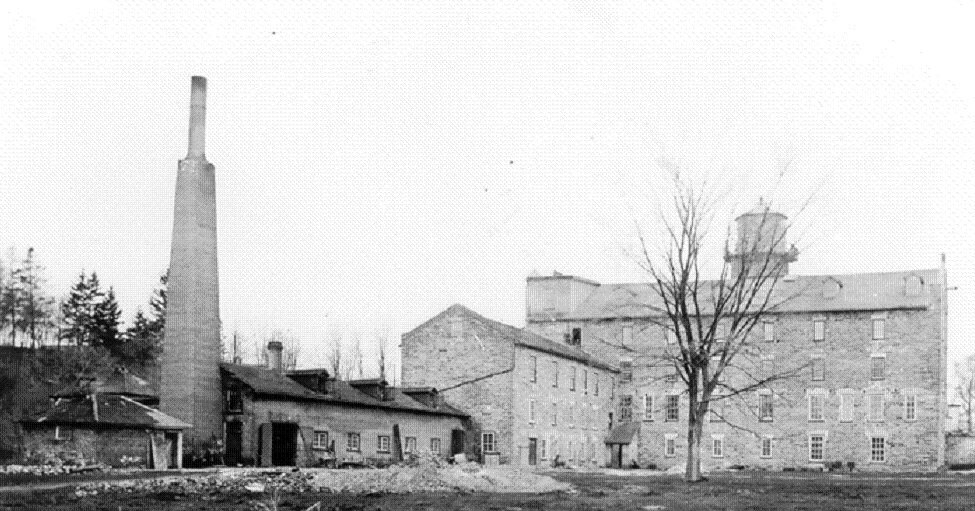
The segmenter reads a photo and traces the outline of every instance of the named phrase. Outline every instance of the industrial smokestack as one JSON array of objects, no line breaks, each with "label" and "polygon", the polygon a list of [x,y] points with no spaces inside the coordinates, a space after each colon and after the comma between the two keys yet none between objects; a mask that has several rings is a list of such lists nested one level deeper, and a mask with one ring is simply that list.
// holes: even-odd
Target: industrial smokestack
[{"label": "industrial smokestack", "polygon": [[282,357],[283,345],[280,341],[271,341],[267,344],[269,368],[275,371],[279,372],[283,371]]},{"label": "industrial smokestack", "polygon": [[205,159],[205,125],[206,103],[206,78],[199,76],[193,76],[191,83],[191,99],[190,112],[189,135],[187,159]]}]

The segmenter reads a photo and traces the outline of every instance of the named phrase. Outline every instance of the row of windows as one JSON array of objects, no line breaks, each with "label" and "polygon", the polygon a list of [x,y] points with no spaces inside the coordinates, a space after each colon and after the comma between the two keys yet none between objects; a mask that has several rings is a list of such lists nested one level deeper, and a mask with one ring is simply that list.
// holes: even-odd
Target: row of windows
[{"label": "row of windows", "polygon": [[[329,431],[315,431],[312,446],[315,449],[330,449]],[[346,433],[346,450],[350,452],[361,452],[361,433]],[[380,453],[390,453],[391,437],[388,435],[377,435],[376,451]],[[404,442],[403,449],[404,453],[417,453],[417,441],[416,437],[404,437]],[[440,454],[441,450],[441,438],[431,438],[429,447],[431,452]]]},{"label": "row of windows", "polygon": [[[591,377],[588,369],[582,369],[581,374],[575,365],[569,365],[567,369],[568,377],[568,390],[573,392],[580,388],[584,394],[588,394],[591,388],[594,396],[598,396],[600,392],[600,378],[597,372],[592,372]],[[538,357],[534,356],[529,356],[529,368],[530,370],[529,381],[536,384],[539,380],[538,367]],[[560,384],[560,366],[558,361],[552,361],[552,388],[559,388]],[[611,395],[615,386],[615,379],[610,377],[610,383]]]},{"label": "row of windows", "polygon": [[[589,428],[594,429],[598,429],[597,419],[599,412],[591,407],[584,405],[580,407],[581,415],[578,426],[583,429]],[[574,404],[570,404],[564,411],[564,417],[566,425],[570,428],[576,427],[576,408]],[[529,409],[528,420],[529,424],[534,424],[538,422],[538,402],[532,398],[529,402]],[[559,407],[557,402],[552,402],[551,426],[559,426]]]},{"label": "row of windows", "polygon": [[[870,379],[875,381],[886,380],[887,365],[886,354],[881,353],[879,354],[875,353],[870,356]],[[825,357],[821,356],[813,356],[810,363],[811,377],[811,381],[823,381],[826,377]]]},{"label": "row of windows", "polygon": [[566,442],[566,448],[564,454],[561,445],[558,440],[554,438],[550,441],[544,438],[538,440],[538,452],[540,460],[546,460],[550,458],[561,457],[565,454],[565,458],[569,461],[595,461],[597,454],[597,446],[596,442],[578,442],[570,441]]},{"label": "row of windows", "polygon": [[[886,318],[871,318],[871,340],[882,340],[886,338]],[[812,324],[812,341],[821,342],[826,340],[827,331],[825,319],[813,319]],[[762,325],[762,339],[767,342],[773,342],[777,340],[774,320],[763,320]],[[632,323],[623,322],[621,328],[621,340],[623,346],[633,345],[633,327]],[[714,337],[715,342],[721,343],[727,341],[727,325],[723,322],[719,322]],[[670,344],[677,344],[677,336],[671,328],[665,328],[665,343]]]},{"label": "row of windows", "polygon": [[[867,395],[867,420],[873,422],[881,422],[885,420],[886,403],[884,394],[873,393]],[[808,395],[808,420],[816,422],[825,421],[826,397],[825,393],[813,392]],[[773,422],[774,410],[773,394],[761,392],[758,396],[758,417],[761,422]],[[851,393],[840,393],[839,411],[838,415],[840,422],[853,422],[855,396]],[[665,422],[674,422],[679,420],[680,395],[668,395],[664,404],[663,413]],[[905,393],[903,404],[904,409],[903,418],[908,421],[918,420],[918,399],[915,394]],[[632,409],[633,404],[632,396],[620,396],[620,422],[630,422],[633,416]],[[710,422],[724,422],[724,400],[716,399],[710,406]],[[648,393],[644,398],[643,420],[652,422],[655,418],[654,397]]]},{"label": "row of windows", "polygon": [[[820,462],[825,460],[826,435],[817,433],[808,435],[808,460],[816,462]],[[886,462],[886,438],[882,436],[870,436],[870,462]],[[723,458],[725,452],[723,435],[714,435],[711,439],[711,456],[715,458]],[[767,436],[760,439],[760,458],[773,458],[773,438]],[[676,456],[676,436],[670,436],[665,439],[664,454],[668,457]]]}]

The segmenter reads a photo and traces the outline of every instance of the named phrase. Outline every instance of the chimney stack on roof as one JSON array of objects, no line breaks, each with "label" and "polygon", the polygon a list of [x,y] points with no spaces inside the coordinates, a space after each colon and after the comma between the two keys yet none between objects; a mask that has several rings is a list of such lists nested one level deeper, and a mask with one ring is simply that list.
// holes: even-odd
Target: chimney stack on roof
[{"label": "chimney stack on roof", "polygon": [[199,76],[193,76],[191,82],[191,105],[189,131],[188,151],[186,159],[205,159],[205,124],[206,102],[206,78]]},{"label": "chimney stack on roof", "polygon": [[280,341],[271,341],[267,344],[269,368],[280,373],[283,369],[282,359],[283,345]]}]

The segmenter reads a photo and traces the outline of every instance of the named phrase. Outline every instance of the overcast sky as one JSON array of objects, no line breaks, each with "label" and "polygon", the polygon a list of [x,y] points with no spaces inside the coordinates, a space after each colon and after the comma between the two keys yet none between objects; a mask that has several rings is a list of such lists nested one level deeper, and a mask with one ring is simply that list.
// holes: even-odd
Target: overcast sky
[{"label": "overcast sky", "polygon": [[830,274],[934,268],[946,252],[950,283],[950,349],[953,360],[973,351],[974,328],[967,316],[975,305],[975,198],[975,77],[972,66],[974,4],[966,2],[914,2],[905,5],[796,2],[640,2],[613,7],[598,3],[402,3],[257,4],[187,2],[53,4],[34,0],[3,8],[0,245],[36,249],[54,295],[63,295],[81,270],[97,271],[103,282],[114,286],[127,319],[144,303],[168,263],[177,161],[186,154],[190,75],[208,77],[207,157],[216,166],[221,308],[224,327],[255,336],[274,328],[290,329],[302,339],[306,366],[322,363],[315,350],[331,327],[398,336],[457,301],[507,324],[524,325],[524,278],[533,271],[571,273],[606,283],[644,279],[632,258],[635,224],[660,201],[661,160],[724,183],[732,202],[744,210],[764,195],[790,208],[810,194],[814,202],[793,219],[800,226],[803,249],[793,273]]}]

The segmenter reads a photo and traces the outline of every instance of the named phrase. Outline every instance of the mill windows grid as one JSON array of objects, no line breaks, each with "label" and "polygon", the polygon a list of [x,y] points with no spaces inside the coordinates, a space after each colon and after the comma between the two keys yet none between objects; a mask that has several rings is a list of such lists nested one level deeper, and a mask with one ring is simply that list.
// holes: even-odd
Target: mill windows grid
[{"label": "mill windows grid", "polygon": [[665,420],[667,422],[675,422],[679,420],[679,395],[668,395],[666,399]]},{"label": "mill windows grid", "polygon": [[644,395],[644,414],[643,421],[653,421],[653,397],[649,394]]},{"label": "mill windows grid", "polygon": [[905,420],[911,421],[916,420],[917,416],[917,396],[909,393],[905,395],[905,409],[904,416]]},{"label": "mill windows grid", "polygon": [[815,434],[809,436],[808,446],[809,454],[809,461],[823,461],[824,457],[824,452],[825,436],[823,435]]},{"label": "mill windows grid", "polygon": [[628,423],[632,421],[632,395],[626,395],[620,397],[620,422]]}]

